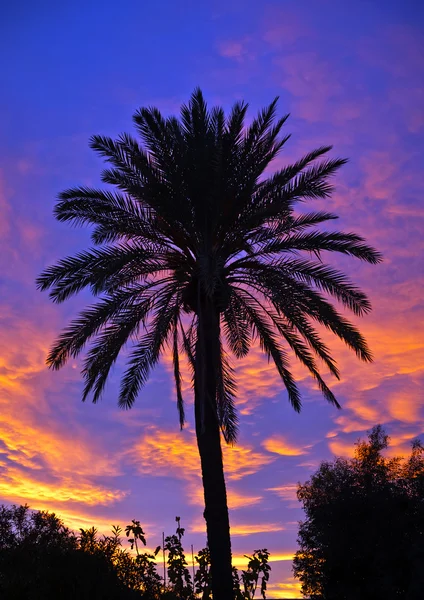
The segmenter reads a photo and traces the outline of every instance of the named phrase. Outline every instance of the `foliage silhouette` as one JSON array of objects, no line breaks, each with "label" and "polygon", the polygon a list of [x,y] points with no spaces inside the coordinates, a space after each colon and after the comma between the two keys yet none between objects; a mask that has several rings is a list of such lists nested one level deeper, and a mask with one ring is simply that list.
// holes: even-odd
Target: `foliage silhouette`
[{"label": "foliage silhouette", "polygon": [[186,600],[194,600],[193,584],[185,556],[183,547],[181,541],[185,531],[181,526],[179,517],[176,517],[177,525],[176,534],[165,538],[165,549],[168,554],[168,581],[176,597]]},{"label": "foliage silhouette", "polygon": [[182,108],[180,118],[164,118],[156,108],[141,108],[133,119],[142,143],[124,133],[116,140],[98,135],[91,137],[91,147],[111,165],[102,174],[103,182],[116,188],[101,190],[78,186],[61,193],[54,212],[58,220],[77,225],[93,225],[92,238],[96,247],[63,259],[43,272],[36,281],[41,290],[49,289],[52,300],[60,303],[87,287],[100,301],[84,310],[62,333],[48,356],[48,364],[57,370],[92,342],[84,363],[83,374],[85,382],[83,397],[97,402],[102,395],[110,370],[123,347],[133,340],[126,371],[122,378],[118,405],[130,409],[167,346],[172,356],[180,425],[184,425],[185,413],[182,391],[181,354],[185,354],[191,367],[195,400],[195,422],[204,489],[205,513],[214,597],[224,600],[232,599],[231,543],[220,434],[230,443],[237,441],[236,384],[230,355],[240,358],[248,353],[253,340],[257,340],[267,357],[274,362],[295,411],[301,408],[301,396],[290,369],[287,348],[307,367],[328,402],[338,407],[337,400],[321,376],[316,359],[320,359],[334,376],[339,377],[338,367],[314,325],[327,327],[365,362],[372,358],[362,334],[329,302],[328,295],[358,316],[370,311],[369,299],[342,273],[322,263],[324,251],[342,253],[375,265],[382,257],[357,234],[320,230],[318,226],[337,217],[329,212],[295,212],[296,204],[330,196],[333,188],[329,180],[346,161],[326,158],[331,146],[320,147],[266,179],[265,172],[290,137],[280,135],[288,115],[276,120],[277,99],[259,113],[250,126],[245,126],[246,104],[238,101],[226,117],[222,108],[209,109],[199,88]]},{"label": "foliage silhouette", "polygon": [[86,537],[87,544],[81,540],[81,545],[77,538],[55,515],[44,512],[31,512],[28,506],[12,507],[0,506],[0,597],[6,600],[56,600],[95,599],[122,600],[133,598],[132,593],[120,579],[108,555],[107,544],[103,546],[102,551],[97,551],[92,543],[92,529]]},{"label": "foliage silhouette", "polygon": [[298,498],[302,502],[307,518],[300,526],[298,539],[299,547],[294,560],[294,574],[302,581],[302,592],[313,600],[385,600],[389,599],[420,600],[424,587],[424,447],[417,441],[413,443],[411,455],[406,459],[385,457],[382,452],[388,447],[389,439],[382,426],[375,426],[369,434],[368,441],[357,442],[354,459],[338,458],[332,462],[324,462],[310,480],[298,488]]},{"label": "foliage silhouette", "polygon": [[[63,524],[62,520],[53,513],[32,511],[26,506],[0,507],[0,598],[7,600],[47,600],[54,599],[75,600],[92,598],[102,600],[194,600],[199,596],[202,600],[211,599],[210,555],[207,547],[201,550],[195,558],[198,565],[194,580],[195,586],[194,590],[182,544],[184,531],[177,516],[177,534],[165,537],[165,549],[168,554],[166,587],[157,571],[155,559],[162,547],[158,546],[153,554],[140,552],[137,540],[146,545],[145,535],[139,521],[134,520],[124,529],[134,555],[123,548],[121,536],[123,530],[118,526],[112,526],[111,536],[99,536],[97,528],[80,529],[78,536]],[[269,553],[265,550],[258,550],[249,558],[248,570],[242,571],[241,578],[245,592],[241,591],[239,573],[234,569],[236,590],[235,597],[242,600],[250,600],[254,598],[259,576],[262,575],[261,596],[265,598],[266,584],[270,568],[268,563]]]},{"label": "foliage silhouette", "polygon": [[207,546],[199,551],[195,557],[195,559],[199,566],[195,574],[194,581],[196,594],[201,594],[202,600],[209,600],[211,597],[211,585],[210,560],[210,553]]},{"label": "foliage silhouette", "polygon": [[[233,568],[233,585],[236,600],[252,600],[255,596],[259,579],[261,577],[260,593],[263,599],[266,599],[266,595],[267,583],[269,579],[271,568],[269,564],[269,553],[266,548],[261,550],[255,550],[252,556],[244,555],[248,560],[247,570],[243,570],[240,578],[237,569]],[[243,584],[243,592],[240,585]]]}]

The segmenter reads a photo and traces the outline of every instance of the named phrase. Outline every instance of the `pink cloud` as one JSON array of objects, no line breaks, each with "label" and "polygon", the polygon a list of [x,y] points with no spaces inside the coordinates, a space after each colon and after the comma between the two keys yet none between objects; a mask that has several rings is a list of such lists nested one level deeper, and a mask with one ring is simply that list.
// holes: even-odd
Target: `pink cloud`
[{"label": "pink cloud", "polygon": [[247,36],[240,39],[226,40],[219,42],[217,46],[219,54],[223,57],[234,60],[240,63],[248,60],[252,60],[255,58],[256,54],[253,49],[253,44],[251,38]]},{"label": "pink cloud", "polygon": [[264,9],[264,16],[262,24],[262,37],[264,41],[275,49],[279,49],[284,46],[291,45],[300,39],[305,38],[311,39],[316,37],[316,33],[314,29],[307,24],[304,17],[290,11],[285,7],[283,8],[267,6]]},{"label": "pink cloud", "polygon": [[6,237],[10,230],[10,226],[11,208],[7,198],[5,182],[4,181],[0,170],[0,239],[6,244]]},{"label": "pink cloud", "polygon": [[[329,102],[335,98],[341,98],[343,88],[340,80],[334,72],[333,67],[329,61],[323,59],[314,51],[297,53],[279,57],[274,60],[278,69],[275,75],[275,81],[295,98],[294,105],[294,115],[312,122],[327,120],[334,115],[329,114]],[[345,107],[346,114],[356,117],[357,111],[352,102],[348,104],[349,110]]]}]

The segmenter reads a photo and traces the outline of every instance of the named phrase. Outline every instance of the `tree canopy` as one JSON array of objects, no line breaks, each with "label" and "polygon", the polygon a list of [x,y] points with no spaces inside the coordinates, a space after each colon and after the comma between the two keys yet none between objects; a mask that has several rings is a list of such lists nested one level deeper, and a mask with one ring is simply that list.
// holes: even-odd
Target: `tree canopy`
[{"label": "tree canopy", "polygon": [[172,354],[181,427],[185,420],[179,356],[184,353],[199,379],[200,362],[195,349],[205,343],[201,334],[205,312],[217,312],[221,328],[208,369],[213,371],[217,416],[227,442],[236,441],[237,419],[234,403],[236,383],[230,357],[245,357],[256,338],[267,357],[274,362],[295,411],[301,408],[300,392],[290,369],[288,348],[306,366],[328,402],[339,404],[318,370],[321,362],[336,379],[340,371],[315,325],[326,327],[364,361],[371,361],[371,353],[362,335],[329,300],[334,300],[359,317],[372,310],[367,296],[343,273],[323,262],[324,253],[341,253],[372,264],[380,262],[382,256],[357,233],[318,229],[338,216],[328,211],[298,211],[299,204],[329,197],[333,191],[332,178],[347,160],[327,157],[333,146],[320,146],[266,178],[265,172],[291,136],[281,134],[289,114],[277,119],[277,98],[247,126],[245,121],[248,104],[238,101],[227,116],[221,106],[209,109],[200,89],[195,89],[188,104],[182,106],[180,118],[163,116],[157,108],[141,108],[133,117],[138,139],[125,133],[115,140],[101,135],[92,136],[90,146],[111,165],[102,172],[102,181],[110,187],[102,190],[81,186],[62,191],[54,211],[57,220],[79,226],[91,226],[94,247],[63,259],[47,269],[36,279],[40,290],[49,290],[53,302],[61,303],[88,287],[99,302],[87,308],[63,331],[49,354],[48,365],[59,370],[70,357],[77,357],[90,342],[83,370],[85,384],[83,399],[91,397],[95,403],[101,398],[111,369],[123,347],[133,341],[118,400],[120,407],[131,408],[167,344]]},{"label": "tree canopy", "polygon": [[389,438],[381,426],[375,426],[369,434],[368,440],[357,442],[354,459],[337,458],[332,462],[324,462],[310,480],[298,487],[298,495],[306,514],[306,520],[300,524],[298,541],[299,547],[294,560],[294,574],[302,582],[302,592],[313,600],[386,600],[391,599],[418,600],[423,597],[424,583],[424,449],[419,441],[414,441],[409,458],[388,458],[383,454],[389,444]]}]

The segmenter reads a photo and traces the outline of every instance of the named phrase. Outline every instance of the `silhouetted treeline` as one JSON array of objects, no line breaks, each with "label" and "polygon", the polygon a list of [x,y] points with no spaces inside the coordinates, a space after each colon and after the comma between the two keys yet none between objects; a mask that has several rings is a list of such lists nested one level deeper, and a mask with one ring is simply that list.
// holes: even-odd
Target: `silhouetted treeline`
[{"label": "silhouetted treeline", "polygon": [[411,455],[406,459],[385,457],[382,452],[388,447],[389,439],[381,426],[375,426],[369,435],[368,441],[357,443],[354,459],[337,458],[334,462],[324,462],[309,481],[299,486],[298,496],[306,513],[306,519],[300,526],[298,541],[300,548],[294,558],[294,572],[301,582],[304,595],[314,600],[421,600],[424,596],[424,449],[418,440],[413,442]]},{"label": "silhouetted treeline", "polygon": [[[134,520],[124,530],[132,551],[123,547],[121,535],[124,531],[118,526],[113,526],[110,536],[99,536],[96,528],[81,529],[78,536],[53,513],[30,510],[28,506],[2,506],[0,508],[0,599],[5,600],[191,600],[198,598],[205,600],[211,598],[210,554],[207,547],[197,552],[194,580],[182,546],[183,530],[178,516],[176,533],[165,538],[164,548],[158,546],[153,553],[141,552],[147,540],[139,521]],[[236,600],[248,600],[253,599],[257,590],[266,598],[266,588],[269,577],[268,550],[256,550],[249,559],[248,568],[240,572],[233,568],[234,596]],[[156,557],[162,550],[166,554],[166,581],[159,574],[156,567]]]}]

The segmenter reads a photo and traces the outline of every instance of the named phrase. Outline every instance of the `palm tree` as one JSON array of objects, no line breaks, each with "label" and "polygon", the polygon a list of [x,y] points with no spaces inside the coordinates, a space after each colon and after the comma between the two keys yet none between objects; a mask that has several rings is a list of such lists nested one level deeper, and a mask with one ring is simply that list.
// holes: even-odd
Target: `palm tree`
[{"label": "palm tree", "polygon": [[182,354],[187,356],[192,372],[196,432],[204,487],[206,526],[211,559],[213,597],[220,600],[232,598],[230,529],[221,448],[221,431],[226,442],[232,444],[237,438],[236,385],[230,357],[242,358],[255,340],[274,363],[296,412],[301,410],[300,392],[290,371],[288,348],[307,367],[326,399],[335,406],[340,406],[319,372],[317,358],[339,379],[339,369],[315,326],[327,327],[364,361],[373,360],[365,340],[358,331],[328,300],[332,297],[358,316],[370,311],[369,299],[342,274],[322,262],[323,251],[344,253],[375,265],[382,257],[356,234],[321,230],[315,226],[337,218],[332,212],[294,212],[296,203],[329,196],[333,189],[328,179],[347,161],[325,158],[332,146],[319,147],[294,163],[265,178],[264,172],[291,136],[279,136],[288,115],[276,120],[277,99],[261,112],[248,128],[244,126],[247,104],[238,101],[226,117],[222,108],[209,110],[199,88],[182,108],[180,118],[164,118],[156,108],[142,108],[133,117],[141,142],[124,133],[117,140],[93,135],[90,146],[112,165],[101,174],[103,182],[115,187],[101,190],[78,186],[61,193],[54,212],[58,220],[92,227],[93,248],[62,260],[45,270],[36,281],[41,290],[50,289],[51,300],[60,303],[87,287],[99,298],[64,329],[46,360],[52,369],[60,369],[70,357],[77,357],[90,340],[82,372],[85,383],[83,396],[97,402],[102,395],[108,375],[122,348],[130,342],[132,350],[120,386],[119,407],[130,409],[166,347],[172,354],[180,426],[185,422],[180,363]]}]

